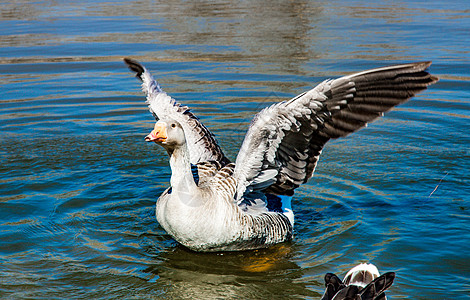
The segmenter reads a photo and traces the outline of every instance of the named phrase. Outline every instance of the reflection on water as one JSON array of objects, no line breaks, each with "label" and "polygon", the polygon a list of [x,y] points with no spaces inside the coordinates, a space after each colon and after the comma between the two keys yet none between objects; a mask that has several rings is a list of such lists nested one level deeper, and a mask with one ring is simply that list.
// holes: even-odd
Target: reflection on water
[{"label": "reflection on water", "polygon": [[[397,271],[397,279],[387,295],[395,299],[460,299],[470,292],[468,242],[470,184],[468,176],[470,100],[468,50],[469,15],[464,1],[448,3],[411,1],[372,3],[357,1],[262,1],[248,2],[126,1],[104,2],[100,1],[36,2],[16,0],[0,4],[0,232],[0,293],[5,299],[42,298],[186,298],[197,299],[238,298],[255,299],[278,298],[318,299],[323,291],[323,275],[328,272],[343,274],[358,262],[371,261],[382,271]],[[234,159],[253,114],[272,103],[292,97],[327,78],[403,61],[433,60],[431,71],[442,79],[437,85],[349,138],[328,143],[312,181],[298,189],[292,205],[296,213],[295,240],[269,249],[238,253],[208,254],[194,253],[178,245],[156,224],[154,202],[168,185],[170,173],[166,153],[155,145],[144,144],[143,139],[153,125],[138,84],[120,60],[127,55],[143,61],[170,94],[188,105],[216,135],[226,154]]]},{"label": "reflection on water", "polygon": [[[178,247],[159,256],[161,263],[149,267],[144,271],[154,274],[160,280],[169,280],[172,284],[168,286],[165,295],[171,298],[185,299],[224,298],[250,299],[255,298],[282,297],[289,297],[294,295],[303,296],[320,296],[308,289],[305,283],[296,281],[303,275],[300,267],[290,260],[292,249],[292,244],[282,244],[269,249],[252,251],[248,252],[214,254],[197,253]],[[269,285],[262,284],[267,281],[272,281]],[[278,279],[282,275],[282,280]]]}]

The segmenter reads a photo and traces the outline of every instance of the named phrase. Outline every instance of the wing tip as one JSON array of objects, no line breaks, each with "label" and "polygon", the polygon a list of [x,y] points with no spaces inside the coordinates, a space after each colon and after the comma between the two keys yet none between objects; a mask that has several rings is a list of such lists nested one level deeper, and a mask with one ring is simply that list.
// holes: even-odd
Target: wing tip
[{"label": "wing tip", "polygon": [[431,66],[432,62],[433,61],[424,61],[415,63],[415,64],[421,71],[423,71],[427,72],[429,77],[428,79],[427,86],[434,84],[439,81],[439,78],[436,76],[428,72],[430,71],[426,70]]},{"label": "wing tip", "polygon": [[433,61],[419,61],[421,62],[417,62],[414,64],[421,66],[425,69],[429,68],[431,66],[432,62]]},{"label": "wing tip", "polygon": [[128,66],[129,69],[135,73],[136,73],[136,77],[142,80],[141,75],[145,72],[145,68],[136,60],[131,58],[126,57],[124,58],[123,59],[124,63]]},{"label": "wing tip", "polygon": [[434,75],[430,74],[430,78],[428,79],[430,79],[428,85],[434,84],[438,82],[440,80],[439,77],[438,77]]},{"label": "wing tip", "polygon": [[428,69],[431,66],[432,62],[433,61],[419,61],[421,62],[416,62],[409,64],[419,71],[422,71],[427,73],[429,77],[428,78],[427,86],[434,84],[439,81],[439,78],[436,76],[430,73]]}]

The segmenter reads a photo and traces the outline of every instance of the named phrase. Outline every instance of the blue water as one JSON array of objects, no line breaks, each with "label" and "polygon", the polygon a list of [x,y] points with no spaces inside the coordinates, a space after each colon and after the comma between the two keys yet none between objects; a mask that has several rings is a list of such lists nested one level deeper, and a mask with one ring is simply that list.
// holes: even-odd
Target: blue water
[{"label": "blue water", "polygon": [[[2,299],[122,298],[127,299],[167,298],[172,299],[319,299],[324,290],[323,275],[330,271],[343,277],[348,269],[361,262],[374,262],[381,272],[396,271],[397,278],[387,294],[390,299],[469,299],[470,291],[470,151],[470,5],[465,1],[389,1],[373,3],[366,1],[260,1],[252,2],[124,1],[19,1],[0,3],[0,294]],[[121,61],[126,55],[142,61],[154,74],[168,93],[191,107],[216,136],[226,154],[234,160],[252,116],[263,107],[299,94],[325,79],[380,66],[411,61],[432,60],[431,70],[441,81],[350,137],[327,143],[313,179],[297,191],[292,204],[297,217],[293,242],[258,251],[217,254],[197,254],[177,245],[156,222],[154,208],[158,195],[168,186],[170,173],[165,151],[142,140],[154,125],[137,82]]]}]

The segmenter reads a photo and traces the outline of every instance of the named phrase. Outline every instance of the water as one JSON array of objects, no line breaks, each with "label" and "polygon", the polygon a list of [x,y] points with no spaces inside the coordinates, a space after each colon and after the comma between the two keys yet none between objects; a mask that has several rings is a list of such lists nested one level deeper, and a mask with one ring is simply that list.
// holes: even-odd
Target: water
[{"label": "water", "polygon": [[[466,1],[390,1],[369,4],[365,1],[263,1],[232,3],[227,2],[149,1],[17,1],[0,4],[0,291],[2,299],[113,298],[136,299],[162,298],[177,299],[265,299],[269,298],[318,299],[323,291],[323,277],[326,272],[335,272],[341,277],[358,262],[371,261],[383,272],[396,271],[398,277],[388,293],[391,299],[467,299],[470,292],[470,181],[469,177],[470,113],[470,7]],[[154,203],[169,182],[168,160],[163,150],[142,140],[154,125],[136,81],[120,60],[127,55],[145,63],[171,95],[190,106],[218,138],[226,154],[234,160],[252,114],[271,103],[292,97],[325,79],[390,64],[432,59],[431,72],[441,78],[440,82],[361,131],[345,139],[328,143],[312,180],[297,190],[293,205],[297,217],[294,241],[264,250],[237,253],[197,254],[177,245],[155,222]]]}]

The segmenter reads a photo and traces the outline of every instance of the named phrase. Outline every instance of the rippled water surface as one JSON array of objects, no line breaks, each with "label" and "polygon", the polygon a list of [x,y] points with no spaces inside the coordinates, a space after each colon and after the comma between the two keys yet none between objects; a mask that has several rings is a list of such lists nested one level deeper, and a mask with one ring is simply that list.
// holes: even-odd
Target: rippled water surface
[{"label": "rippled water surface", "polygon": [[[323,291],[323,275],[331,271],[341,276],[358,262],[371,261],[382,271],[397,271],[397,279],[388,292],[390,299],[466,299],[470,293],[470,175],[470,5],[465,1],[387,1],[370,4],[366,1],[243,1],[239,2],[141,1],[12,1],[0,4],[0,287],[1,299],[102,298],[142,299],[155,298],[186,299],[266,299],[270,298],[319,299]],[[295,96],[325,79],[380,66],[411,61],[432,60],[431,72],[442,79],[435,85],[350,137],[328,143],[312,180],[297,190],[293,204],[297,216],[294,241],[264,250],[237,253],[197,254],[177,245],[156,222],[154,208],[157,197],[169,184],[168,158],[163,150],[142,140],[155,123],[147,109],[137,81],[120,60],[126,55],[144,62],[171,96],[190,106],[217,137],[227,155],[234,160],[247,127],[255,112],[272,103]]]}]

